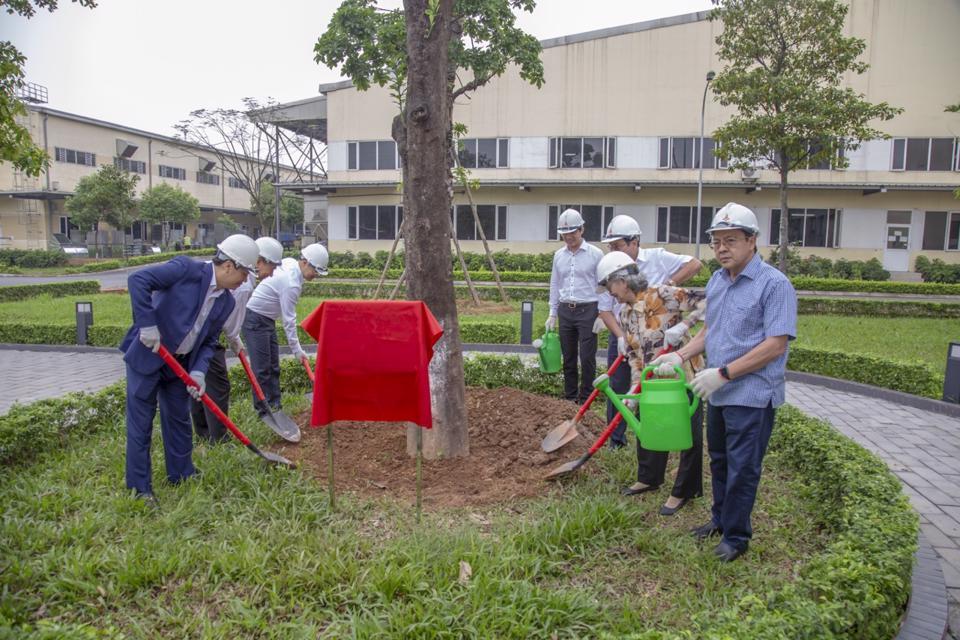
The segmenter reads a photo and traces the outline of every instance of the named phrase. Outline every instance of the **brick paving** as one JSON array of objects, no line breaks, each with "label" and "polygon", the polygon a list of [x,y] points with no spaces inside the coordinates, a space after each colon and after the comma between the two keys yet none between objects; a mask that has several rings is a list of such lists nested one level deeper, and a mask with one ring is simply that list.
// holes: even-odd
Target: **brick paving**
[{"label": "brick paving", "polygon": [[[960,419],[876,398],[790,380],[787,385],[787,401],[809,415],[828,421],[838,430],[880,457],[900,479],[912,505],[919,514],[923,533],[936,553],[947,586],[951,627],[948,637],[960,640]],[[26,403],[75,391],[95,391],[121,378],[125,370],[120,353],[109,349],[75,350],[22,346],[0,346],[0,369],[3,373],[3,383],[0,387],[0,414],[5,413],[15,402]]]}]

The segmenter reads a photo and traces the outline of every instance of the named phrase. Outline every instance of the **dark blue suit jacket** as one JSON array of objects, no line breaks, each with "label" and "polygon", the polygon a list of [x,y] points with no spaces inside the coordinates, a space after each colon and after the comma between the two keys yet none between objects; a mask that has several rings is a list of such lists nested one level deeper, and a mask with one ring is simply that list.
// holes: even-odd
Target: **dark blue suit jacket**
[{"label": "dark blue suit jacket", "polygon": [[[213,275],[213,263],[198,262],[183,256],[179,256],[167,262],[148,267],[134,273],[127,279],[133,314],[133,324],[120,345],[120,350],[125,353],[124,360],[136,371],[144,375],[150,375],[165,366],[163,360],[139,341],[140,327],[157,326],[164,346],[173,354],[192,327],[199,313]],[[221,330],[235,305],[234,299],[229,291],[224,291],[216,300],[199,334],[188,359],[187,370],[206,372]]]}]

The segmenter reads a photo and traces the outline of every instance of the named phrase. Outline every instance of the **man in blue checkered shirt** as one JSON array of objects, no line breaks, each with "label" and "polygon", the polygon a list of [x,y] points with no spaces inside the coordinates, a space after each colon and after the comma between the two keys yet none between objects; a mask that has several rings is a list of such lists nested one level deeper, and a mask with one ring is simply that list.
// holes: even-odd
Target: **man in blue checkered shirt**
[{"label": "man in blue checkered shirt", "polygon": [[787,277],[760,258],[756,248],[759,229],[754,213],[742,205],[729,203],[717,212],[709,229],[711,245],[722,268],[714,273],[706,287],[707,311],[704,327],[684,348],[653,360],[660,375],[670,375],[674,367],[702,352],[707,351],[708,367],[697,374],[692,383],[695,393],[710,403],[707,412],[707,437],[712,477],[713,501],[711,521],[692,531],[700,541],[715,535],[723,536],[713,552],[721,561],[730,562],[746,552],[752,535],[750,520],[762,469],[762,462],[772,430],[776,408],[784,403],[785,372],[789,341],[796,337],[796,293]]}]

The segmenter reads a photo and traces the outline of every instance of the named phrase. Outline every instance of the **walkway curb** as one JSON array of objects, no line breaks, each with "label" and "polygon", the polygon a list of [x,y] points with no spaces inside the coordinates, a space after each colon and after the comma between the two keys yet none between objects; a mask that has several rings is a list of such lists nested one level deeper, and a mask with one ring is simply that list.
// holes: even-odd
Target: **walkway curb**
[{"label": "walkway curb", "polygon": [[948,608],[945,581],[938,557],[924,535],[920,533],[918,537],[918,549],[915,555],[915,562],[911,579],[911,593],[908,603],[907,610],[895,640],[943,640],[946,634],[948,625]]}]

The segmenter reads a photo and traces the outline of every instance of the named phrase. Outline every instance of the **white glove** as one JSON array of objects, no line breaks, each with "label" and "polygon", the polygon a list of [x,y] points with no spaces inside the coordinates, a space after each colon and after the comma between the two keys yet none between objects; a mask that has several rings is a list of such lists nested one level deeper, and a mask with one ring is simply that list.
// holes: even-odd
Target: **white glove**
[{"label": "white glove", "polygon": [[557,325],[557,316],[553,315],[549,315],[545,323],[545,330],[549,332],[555,330]]},{"label": "white glove", "polygon": [[676,373],[674,367],[682,366],[683,360],[681,356],[675,352],[671,352],[659,356],[651,362],[651,366],[656,366],[654,373],[659,377],[676,377]]},{"label": "white glove", "polygon": [[228,343],[231,349],[235,355],[239,355],[244,349],[244,345],[239,335],[238,337],[232,338],[228,338]]},{"label": "white glove", "polygon": [[190,371],[190,376],[196,384],[198,386],[187,385],[188,392],[194,400],[199,401],[205,390],[205,373],[200,371]]},{"label": "white glove", "polygon": [[595,321],[592,329],[593,333],[597,334],[601,332],[602,330],[606,329],[606,325],[599,316]]},{"label": "white glove", "polygon": [[691,384],[694,393],[704,400],[706,400],[716,391],[729,382],[729,381],[720,374],[719,368],[709,368],[703,370],[696,374]]},{"label": "white glove", "polygon": [[685,323],[681,322],[669,328],[664,331],[664,337],[666,344],[675,347],[679,345],[684,337],[689,334],[689,328]]},{"label": "white glove", "polygon": [[621,336],[617,338],[617,344],[618,354],[624,356],[630,351],[630,347],[626,340],[626,336]]},{"label": "white glove", "polygon": [[154,353],[158,352],[161,342],[161,337],[158,329],[155,325],[140,328],[139,337],[142,344],[153,351]]},{"label": "white glove", "polygon": [[299,360],[303,360],[307,358],[307,355],[300,345],[296,344],[297,345],[291,345],[291,350],[292,354],[295,358]]},{"label": "white glove", "polygon": [[636,413],[637,404],[637,400],[628,398],[623,400],[623,404],[632,412]]}]

